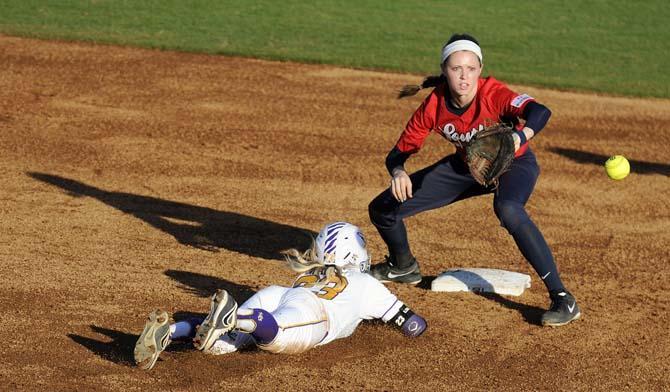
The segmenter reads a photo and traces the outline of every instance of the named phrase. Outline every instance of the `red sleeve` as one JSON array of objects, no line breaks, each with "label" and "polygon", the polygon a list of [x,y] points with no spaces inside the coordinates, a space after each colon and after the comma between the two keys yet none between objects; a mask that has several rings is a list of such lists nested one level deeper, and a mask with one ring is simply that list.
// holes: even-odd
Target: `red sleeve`
[{"label": "red sleeve", "polygon": [[526,94],[519,94],[511,90],[504,84],[492,78],[486,82],[490,85],[486,96],[488,97],[491,107],[498,113],[503,116],[521,117],[525,106],[529,103],[535,101],[534,98]]},{"label": "red sleeve", "polygon": [[415,153],[421,148],[426,138],[434,127],[437,107],[437,96],[433,91],[423,102],[419,108],[415,112],[407,124],[396,145],[399,151],[406,153]]}]

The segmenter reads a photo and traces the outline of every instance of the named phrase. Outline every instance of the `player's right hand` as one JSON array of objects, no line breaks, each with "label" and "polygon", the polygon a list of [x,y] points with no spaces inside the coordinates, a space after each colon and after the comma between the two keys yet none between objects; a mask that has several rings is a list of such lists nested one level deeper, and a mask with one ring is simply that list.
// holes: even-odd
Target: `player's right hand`
[{"label": "player's right hand", "polygon": [[412,183],[410,178],[406,171],[399,169],[394,171],[392,180],[390,188],[393,195],[396,200],[402,203],[408,199],[413,197],[412,192]]}]

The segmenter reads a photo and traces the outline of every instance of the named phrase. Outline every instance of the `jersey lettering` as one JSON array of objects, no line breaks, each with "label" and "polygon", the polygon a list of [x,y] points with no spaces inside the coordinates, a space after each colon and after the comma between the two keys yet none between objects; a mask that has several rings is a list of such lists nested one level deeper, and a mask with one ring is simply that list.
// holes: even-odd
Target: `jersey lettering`
[{"label": "jersey lettering", "polygon": [[476,133],[484,129],[484,125],[480,124],[477,128],[473,127],[471,130],[466,133],[458,133],[454,124],[452,123],[448,123],[443,126],[441,131],[445,137],[449,140],[456,142],[469,142],[474,137]]},{"label": "jersey lettering", "polygon": [[334,298],[346,288],[348,284],[347,280],[344,276],[340,277],[335,275],[329,279],[327,276],[321,277],[314,275],[303,275],[296,280],[293,286],[294,288],[299,287],[303,287],[315,293],[316,296],[322,299],[331,300]]}]

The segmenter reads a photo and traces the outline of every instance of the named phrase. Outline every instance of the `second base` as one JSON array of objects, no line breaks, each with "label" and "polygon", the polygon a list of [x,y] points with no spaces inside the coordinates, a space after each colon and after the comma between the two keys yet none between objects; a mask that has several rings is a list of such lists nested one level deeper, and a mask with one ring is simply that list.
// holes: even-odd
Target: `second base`
[{"label": "second base", "polygon": [[525,274],[498,269],[478,268],[454,268],[446,271],[435,278],[432,283],[431,288],[434,291],[458,292],[461,291],[484,292],[517,296],[521,295],[525,289],[530,287],[531,280],[530,276]]}]

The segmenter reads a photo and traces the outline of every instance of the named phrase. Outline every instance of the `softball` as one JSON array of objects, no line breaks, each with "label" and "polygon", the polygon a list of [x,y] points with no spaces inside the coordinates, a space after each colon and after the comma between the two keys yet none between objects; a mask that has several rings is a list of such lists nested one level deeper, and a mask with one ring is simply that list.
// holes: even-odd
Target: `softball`
[{"label": "softball", "polygon": [[609,158],[605,163],[605,167],[607,174],[611,179],[616,180],[621,180],[628,176],[630,172],[630,165],[628,161],[624,156],[620,155],[614,155]]}]

